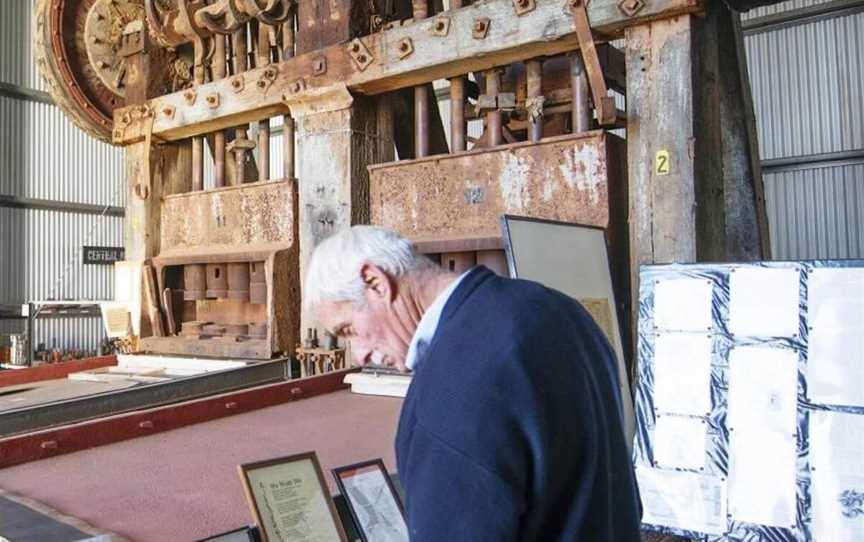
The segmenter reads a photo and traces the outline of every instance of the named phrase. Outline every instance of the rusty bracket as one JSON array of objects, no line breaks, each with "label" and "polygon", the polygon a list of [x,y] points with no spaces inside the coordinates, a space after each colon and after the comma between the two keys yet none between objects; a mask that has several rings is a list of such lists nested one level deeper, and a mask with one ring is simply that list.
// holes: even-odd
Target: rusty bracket
[{"label": "rusty bracket", "polygon": [[298,94],[302,92],[307,88],[305,80],[303,78],[299,78],[290,84],[289,90],[291,94]]},{"label": "rusty bracket", "polygon": [[238,93],[243,91],[244,87],[244,79],[242,75],[234,75],[230,80],[230,85],[234,93]]},{"label": "rusty bracket", "polygon": [[312,62],[312,75],[317,76],[324,75],[327,71],[327,62],[326,57],[322,56],[315,58]]},{"label": "rusty bracket", "polygon": [[143,20],[138,19],[129,23],[124,30],[120,38],[120,44],[118,50],[118,54],[123,57],[128,57],[140,52],[144,51],[144,31]]},{"label": "rusty bracket", "polygon": [[598,121],[600,125],[605,126],[615,123],[617,114],[614,99],[609,96],[588,18],[586,0],[568,0],[568,5],[573,16],[580,49],[588,77]]},{"label": "rusty bracket", "polygon": [[516,100],[515,93],[500,93],[496,95],[489,95],[485,94],[478,96],[474,109],[478,115],[489,111],[502,110],[512,110],[516,108]]},{"label": "rusty bracket", "polygon": [[448,35],[450,27],[450,18],[446,16],[440,16],[435,18],[432,27],[432,34],[436,36],[442,37],[446,37]]},{"label": "rusty bracket", "polygon": [[146,105],[142,105],[137,110],[143,120],[144,132],[144,155],[142,159],[143,167],[138,181],[133,185],[133,192],[138,199],[146,201],[150,197],[152,180],[151,160],[152,148],[152,135],[155,116],[154,111]]},{"label": "rusty bracket", "polygon": [[205,100],[207,104],[210,109],[215,109],[219,107],[220,103],[220,98],[218,93],[214,93],[207,96]]},{"label": "rusty bracket", "polygon": [[535,0],[513,0],[514,9],[517,16],[521,16],[526,14],[534,10],[536,6]]},{"label": "rusty bracket", "polygon": [[363,42],[358,38],[356,38],[347,45],[347,50],[352,59],[359,70],[364,71],[373,62],[374,58],[369,50]]},{"label": "rusty bracket", "polygon": [[262,92],[266,93],[270,87],[275,81],[278,73],[278,69],[274,66],[270,65],[265,68],[261,76],[256,83],[256,85]]},{"label": "rusty bracket", "polygon": [[629,17],[633,17],[634,16],[645,7],[645,2],[642,0],[622,0],[618,4],[619,10],[624,14]]},{"label": "rusty bracket", "polygon": [[186,104],[190,106],[196,102],[197,98],[197,93],[193,90],[189,89],[184,92],[183,97]]},{"label": "rusty bracket", "polygon": [[242,138],[238,138],[231,141],[226,147],[227,152],[245,152],[253,150],[256,146],[256,142],[249,139]]},{"label": "rusty bracket", "polygon": [[475,18],[472,24],[472,37],[475,39],[483,39],[487,36],[491,22],[489,18],[483,17],[481,18]]},{"label": "rusty bracket", "polygon": [[399,41],[397,48],[398,48],[398,55],[400,59],[406,58],[412,54],[414,50],[413,42],[410,37],[406,37]]}]

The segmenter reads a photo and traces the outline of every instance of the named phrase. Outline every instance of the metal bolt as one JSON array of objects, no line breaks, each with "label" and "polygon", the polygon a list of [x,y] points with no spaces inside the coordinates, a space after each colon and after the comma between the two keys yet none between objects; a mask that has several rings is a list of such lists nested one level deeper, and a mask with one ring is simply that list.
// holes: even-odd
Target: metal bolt
[{"label": "metal bolt", "polygon": [[445,26],[444,22],[439,20],[435,24],[435,30],[439,32],[441,32],[444,30]]},{"label": "metal bolt", "polygon": [[358,62],[362,64],[366,62],[366,56],[361,54],[361,55],[358,56]]},{"label": "metal bolt", "polygon": [[257,86],[260,88],[264,88],[266,85],[266,81],[262,80],[258,80],[260,81],[257,81]]},{"label": "metal bolt", "polygon": [[357,53],[360,51],[360,44],[356,42],[352,44],[351,49],[352,52]]},{"label": "metal bolt", "polygon": [[400,51],[405,52],[406,52],[411,49],[410,48],[409,44],[406,42],[402,42],[399,47]]},{"label": "metal bolt", "polygon": [[235,79],[231,81],[231,83],[232,87],[236,89],[240,87],[242,83],[241,82],[239,79]]}]

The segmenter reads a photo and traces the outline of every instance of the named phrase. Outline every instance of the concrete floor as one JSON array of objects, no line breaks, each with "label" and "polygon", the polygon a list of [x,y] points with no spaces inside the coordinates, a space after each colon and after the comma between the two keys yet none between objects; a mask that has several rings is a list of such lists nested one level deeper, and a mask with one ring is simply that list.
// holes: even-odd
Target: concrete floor
[{"label": "concrete floor", "polygon": [[402,399],[356,395],[346,391],[340,391],[154,435],[0,470],[0,488],[45,504],[63,513],[137,541],[172,542],[192,541],[253,523],[236,469],[239,464],[316,450],[333,493],[335,488],[329,472],[331,468],[381,456],[391,473],[395,471],[393,444]]}]

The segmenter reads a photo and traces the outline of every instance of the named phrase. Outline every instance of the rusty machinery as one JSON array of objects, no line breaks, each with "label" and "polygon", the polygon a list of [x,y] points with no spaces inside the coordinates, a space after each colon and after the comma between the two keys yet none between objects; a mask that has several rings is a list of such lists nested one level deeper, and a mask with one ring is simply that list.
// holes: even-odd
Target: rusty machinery
[{"label": "rusty machinery", "polygon": [[[368,222],[392,227],[417,242],[422,249],[455,271],[478,262],[504,273],[498,217],[511,214],[601,226],[609,232],[616,287],[625,293],[636,264],[656,260],[665,243],[674,257],[696,259],[696,234],[694,190],[668,191],[684,203],[669,206],[669,215],[644,214],[646,173],[640,168],[628,185],[628,166],[665,140],[682,164],[672,187],[694,184],[693,121],[679,134],[644,114],[627,147],[610,129],[625,127],[625,120],[608,91],[639,93],[640,104],[670,99],[693,100],[690,74],[672,74],[663,79],[653,58],[667,40],[686,53],[672,61],[690,62],[693,16],[716,4],[690,0],[491,0],[471,4],[450,0],[449,6],[422,0],[392,2],[292,0],[40,0],[38,8],[39,62],[60,105],[85,131],[128,148],[132,231],[126,237],[154,267],[151,320],[161,320],[141,343],[151,351],[260,358],[291,350],[299,343],[300,277],[304,260],[320,237],[345,224]],[[281,174],[270,177],[270,118],[282,117],[283,164]],[[442,126],[431,82],[449,80],[449,126]],[[608,43],[626,36],[628,62],[642,67],[625,70],[624,53]],[[482,123],[482,136],[469,139],[466,127],[469,122]],[[295,139],[298,124],[315,138]],[[208,163],[213,169],[212,187],[203,183]],[[694,116],[695,105],[669,114]],[[663,194],[648,197],[659,209]],[[373,115],[359,114],[375,102]],[[392,161],[394,145],[401,160]]]}]

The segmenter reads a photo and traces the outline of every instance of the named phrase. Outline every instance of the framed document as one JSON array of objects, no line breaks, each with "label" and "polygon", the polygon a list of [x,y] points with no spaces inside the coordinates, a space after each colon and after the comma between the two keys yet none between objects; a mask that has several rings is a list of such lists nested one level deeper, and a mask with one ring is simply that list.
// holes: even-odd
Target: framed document
[{"label": "framed document", "polygon": [[238,467],[250,507],[264,542],[348,542],[328,490],[315,451],[301,454],[242,465]]},{"label": "framed document", "polygon": [[362,538],[363,542],[409,542],[409,537],[402,505],[381,458],[337,468],[332,471],[334,477],[346,502]]}]

